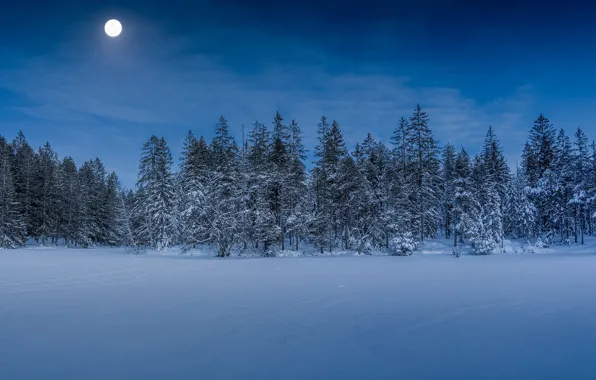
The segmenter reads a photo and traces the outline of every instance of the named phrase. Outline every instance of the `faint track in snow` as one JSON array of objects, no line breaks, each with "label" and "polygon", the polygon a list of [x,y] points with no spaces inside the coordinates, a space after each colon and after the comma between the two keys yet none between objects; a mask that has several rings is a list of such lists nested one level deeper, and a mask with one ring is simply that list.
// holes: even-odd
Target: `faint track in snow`
[{"label": "faint track in snow", "polygon": [[67,290],[79,288],[94,287],[113,286],[127,284],[135,282],[141,278],[151,274],[150,272],[147,272],[138,274],[133,277],[111,277],[95,280],[97,281],[90,281],[79,283],[47,284],[36,288],[22,289],[17,289],[6,291],[0,291],[0,295],[4,295],[39,291],[50,290]]},{"label": "faint track in snow", "polygon": [[458,316],[462,315],[471,310],[483,309],[487,308],[496,307],[503,307],[508,308],[522,305],[526,303],[525,299],[511,303],[506,303],[498,302],[478,305],[468,306],[459,309],[453,312],[445,313],[438,316],[432,319],[426,321],[414,323],[403,328],[399,329],[399,333],[402,333],[417,329],[418,328],[425,327],[446,322],[447,321]]},{"label": "faint track in snow", "polygon": [[14,286],[31,284],[44,283],[58,281],[66,281],[75,280],[81,278],[96,276],[101,275],[119,273],[139,269],[138,267],[131,267],[133,268],[120,269],[108,271],[97,272],[89,273],[81,275],[77,275],[68,277],[54,278],[39,280],[20,281],[12,282],[5,282],[0,284],[0,288],[3,286]]},{"label": "faint track in snow", "polygon": [[[137,281],[141,278],[150,275],[161,275],[180,272],[186,270],[191,270],[195,268],[211,267],[211,264],[202,265],[193,264],[170,270],[152,271],[150,270],[163,268],[157,265],[149,267],[137,267],[107,271],[97,272],[80,275],[43,280],[21,281],[0,285],[0,295],[4,295],[49,290],[63,290],[90,287],[120,285],[132,283]],[[142,273],[131,276],[119,277],[110,277],[96,278],[96,276],[102,276],[133,271],[135,270],[144,271]],[[27,285],[35,286],[28,289]],[[23,284],[26,288],[22,288]]]}]

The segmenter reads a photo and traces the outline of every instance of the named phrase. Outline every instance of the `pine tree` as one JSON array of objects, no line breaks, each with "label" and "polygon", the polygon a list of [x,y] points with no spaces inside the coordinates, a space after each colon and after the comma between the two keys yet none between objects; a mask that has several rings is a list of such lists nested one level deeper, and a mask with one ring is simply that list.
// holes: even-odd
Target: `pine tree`
[{"label": "pine tree", "polygon": [[178,201],[178,207],[179,221],[177,231],[180,237],[180,242],[188,246],[193,246],[205,238],[198,233],[201,229],[201,221],[202,208],[204,204],[204,186],[207,176],[207,166],[209,162],[209,149],[203,138],[197,140],[193,135],[192,131],[188,131],[183,147],[180,163],[180,172],[177,177]]},{"label": "pine tree", "polygon": [[86,162],[80,167],[78,178],[79,178],[78,185],[80,193],[79,206],[80,211],[79,220],[79,235],[77,239],[84,247],[107,244],[109,224],[108,219],[108,206],[105,202],[106,186],[106,170],[104,165],[100,159],[97,158]]},{"label": "pine tree", "polygon": [[283,123],[283,118],[278,111],[273,121],[272,138],[269,158],[272,172],[270,177],[269,190],[269,197],[270,209],[275,220],[275,231],[278,235],[271,243],[281,243],[281,249],[285,250],[286,226],[286,221],[289,214],[289,208],[287,204],[288,198],[287,190],[290,162],[287,147],[289,143],[290,134],[287,127]]},{"label": "pine tree", "polygon": [[292,120],[289,126],[289,141],[287,145],[288,165],[288,173],[285,184],[288,210],[288,215],[285,223],[285,227],[290,239],[290,245],[296,250],[298,250],[300,240],[304,235],[305,228],[304,224],[307,218],[305,214],[306,210],[300,207],[304,200],[307,190],[307,176],[304,161],[306,158],[306,153],[302,141],[302,133],[300,128],[296,121]]},{"label": "pine tree", "polygon": [[498,139],[494,133],[492,127],[489,127],[481,154],[484,174],[486,176],[485,180],[490,181],[495,187],[496,192],[500,199],[500,203],[504,200],[510,178],[509,168],[508,167],[502,151],[502,148]]},{"label": "pine tree", "polygon": [[248,236],[255,248],[262,247],[264,255],[272,255],[271,246],[280,239],[280,230],[273,211],[273,206],[271,197],[273,189],[273,177],[275,176],[273,156],[273,151],[274,147],[270,133],[266,126],[256,121],[253,125],[253,129],[249,135],[249,148],[247,156],[247,161],[250,167],[250,179],[247,180],[249,190],[248,199],[248,219],[250,222],[248,225]]},{"label": "pine tree", "polygon": [[455,161],[454,170],[454,178],[455,194],[453,211],[454,225],[454,247],[457,246],[458,240],[463,243],[463,239],[474,223],[474,211],[476,203],[472,178],[472,174],[470,157],[463,148],[458,154]]},{"label": "pine tree", "polygon": [[35,181],[35,192],[33,217],[34,235],[40,238],[45,245],[48,238],[54,243],[57,237],[58,219],[58,210],[57,175],[58,157],[48,142],[44,146],[39,149],[37,166],[36,170],[37,174]]},{"label": "pine tree", "polygon": [[79,195],[77,198],[78,210],[78,214],[76,218],[77,222],[77,227],[75,237],[75,241],[83,247],[88,247],[93,245],[95,241],[95,237],[100,228],[97,224],[97,210],[99,203],[97,196],[93,166],[91,161],[87,161],[80,167],[78,175],[78,183]]},{"label": "pine tree", "polygon": [[416,195],[416,187],[414,175],[416,167],[412,151],[409,147],[409,143],[412,139],[411,134],[413,131],[410,127],[408,120],[402,117],[399,122],[399,127],[395,130],[391,139],[394,148],[392,152],[393,160],[393,164],[390,171],[390,181],[389,185],[390,197],[390,220],[388,224],[390,230],[396,233],[401,237],[400,243],[419,232],[415,222],[418,209],[415,199]]},{"label": "pine tree", "polygon": [[322,143],[321,150],[316,150],[316,156],[320,157],[313,171],[316,199],[316,206],[314,220],[314,241],[321,251],[326,247],[331,251],[335,246],[342,230],[340,215],[342,210],[346,206],[340,190],[342,185],[340,180],[341,162],[347,155],[347,151],[339,125],[335,120],[329,128],[320,127],[326,122],[323,117],[319,130],[322,134],[326,131],[326,136],[318,136]]},{"label": "pine tree", "polygon": [[[368,253],[379,246],[379,241],[384,242],[383,230],[381,223],[380,215],[377,211],[373,191],[364,169],[349,155],[341,159],[337,188],[338,194],[338,231],[342,249],[354,249],[360,253]],[[364,163],[361,158],[360,164]]]},{"label": "pine tree", "polygon": [[205,186],[205,206],[203,210],[203,220],[208,221],[203,225],[204,230],[200,232],[207,236],[208,241],[216,245],[220,257],[229,256],[233,247],[242,235],[242,215],[240,208],[242,204],[242,191],[237,162],[238,146],[230,135],[227,122],[222,115],[216,125],[214,138],[212,142],[212,153],[213,167],[210,173]]},{"label": "pine tree", "polygon": [[211,143],[212,159],[216,167],[223,168],[223,167],[232,165],[234,159],[237,152],[237,146],[234,150],[235,142],[231,134],[230,136],[228,122],[222,114],[216,124],[215,132],[215,136]]},{"label": "pine tree", "polygon": [[0,138],[0,247],[5,248],[16,248],[25,244],[26,240],[26,225],[22,215],[20,206],[13,182],[13,173],[11,166],[13,159],[11,147],[1,135]]},{"label": "pine tree", "polygon": [[443,190],[442,199],[443,223],[445,230],[445,238],[448,239],[451,237],[452,230],[454,226],[453,221],[453,211],[455,196],[455,168],[456,152],[455,147],[451,144],[446,144],[442,153],[442,170],[441,172],[442,176]]},{"label": "pine tree", "polygon": [[537,227],[539,233],[550,230],[548,212],[546,211],[548,199],[545,195],[545,183],[553,168],[555,159],[555,131],[549,120],[541,114],[540,114],[531,131],[522,156],[522,167],[525,175],[529,193],[538,211]]},{"label": "pine tree", "polygon": [[132,192],[126,193],[120,186],[118,194],[115,213],[116,215],[116,230],[118,241],[118,245],[131,249],[136,249],[137,245],[134,232],[133,215],[134,196]]},{"label": "pine tree", "polygon": [[106,183],[105,190],[103,195],[104,215],[105,235],[101,243],[111,246],[117,246],[121,244],[123,239],[123,227],[121,224],[123,217],[121,213],[126,211],[121,209],[122,205],[120,184],[117,176],[115,172],[111,172],[106,179]]},{"label": "pine tree", "polygon": [[36,154],[27,141],[21,130],[12,143],[12,147],[14,154],[14,159],[12,165],[15,192],[23,214],[27,228],[27,234],[34,237],[35,233],[34,219],[35,215],[34,205],[36,194],[36,180],[37,164],[38,160]]},{"label": "pine tree", "polygon": [[[375,141],[369,133],[362,144],[357,145],[354,154],[362,180],[353,175],[353,180],[362,183],[358,186],[353,184],[354,192],[353,199],[349,204],[354,204],[356,208],[363,209],[360,217],[367,220],[366,235],[370,240],[370,246],[374,248],[388,248],[390,237],[395,231],[392,223],[395,217],[393,205],[391,201],[391,178],[393,166],[390,153],[386,146],[380,142]],[[358,200],[366,202],[366,206],[360,204]],[[361,197],[358,192],[364,192]]]},{"label": "pine tree", "polygon": [[536,184],[546,170],[551,168],[555,157],[555,151],[554,147],[555,139],[555,131],[549,120],[541,114],[540,114],[533,127],[530,133],[528,143],[525,150],[524,170],[531,187]]},{"label": "pine tree", "polygon": [[575,180],[574,175],[574,161],[572,157],[572,144],[568,136],[566,136],[565,131],[561,128],[556,138],[554,167],[551,172],[551,176],[547,177],[548,188],[547,193],[549,196],[548,203],[544,205],[545,211],[548,216],[549,224],[554,229],[558,231],[561,237],[561,241],[568,241],[571,235],[574,217],[573,208],[568,204],[572,198]]},{"label": "pine tree", "polygon": [[418,104],[410,120],[409,131],[406,135],[406,154],[413,159],[414,166],[411,174],[412,182],[414,187],[413,194],[417,207],[417,213],[415,223],[421,242],[426,237],[433,237],[438,226],[439,214],[438,208],[440,196],[440,179],[439,172],[440,168],[439,153],[437,144],[428,125],[429,119],[427,115]]},{"label": "pine tree", "polygon": [[473,207],[468,215],[471,218],[466,235],[468,236],[472,244],[473,249],[476,254],[485,255],[491,254],[497,246],[497,243],[502,241],[503,237],[502,217],[500,205],[500,199],[495,184],[488,181],[477,191],[475,199],[478,199],[478,195],[482,194],[484,200],[483,204],[474,199]]},{"label": "pine tree", "polygon": [[578,238],[584,245],[584,236],[587,216],[586,213],[586,205],[588,202],[588,185],[590,170],[588,143],[587,136],[579,127],[575,133],[574,154],[573,160],[575,165],[574,172],[575,176],[574,183],[573,194],[569,204],[573,205],[575,213],[574,224],[574,233],[575,242],[578,243]]},{"label": "pine tree", "polygon": [[164,138],[159,138],[152,136],[143,146],[137,183],[138,194],[135,206],[137,218],[139,218],[139,226],[136,232],[137,238],[139,242],[162,251],[168,248],[175,240],[175,218],[174,214],[175,208],[175,191],[171,167],[173,163],[172,156]]},{"label": "pine tree", "polygon": [[595,226],[594,222],[596,206],[596,141],[592,141],[590,148],[590,152],[589,173],[588,178],[586,182],[587,191],[588,195],[587,208],[586,212],[588,227],[588,235],[593,236],[594,234]]},{"label": "pine tree", "polygon": [[78,170],[74,161],[71,157],[65,157],[58,168],[58,186],[60,198],[60,224],[59,234],[64,240],[65,245],[68,246],[77,242],[78,232],[80,225],[80,200],[81,196],[78,177]]},{"label": "pine tree", "polygon": [[516,238],[526,238],[532,236],[535,230],[535,225],[536,209],[528,197],[524,190],[524,178],[521,167],[517,171],[509,183],[505,200],[503,218],[503,224],[504,234]]}]

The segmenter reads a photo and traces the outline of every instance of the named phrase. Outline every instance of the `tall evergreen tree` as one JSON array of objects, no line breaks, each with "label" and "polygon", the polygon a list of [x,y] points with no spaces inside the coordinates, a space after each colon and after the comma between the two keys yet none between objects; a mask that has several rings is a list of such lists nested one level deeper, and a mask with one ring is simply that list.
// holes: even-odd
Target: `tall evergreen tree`
[{"label": "tall evergreen tree", "polygon": [[579,127],[575,133],[574,152],[574,170],[575,178],[572,198],[569,202],[574,208],[575,213],[574,224],[574,237],[577,244],[579,239],[584,245],[584,237],[588,216],[586,212],[586,206],[589,201],[588,184],[591,165],[589,161],[588,139],[584,132]]},{"label": "tall evergreen tree", "polygon": [[60,198],[59,202],[60,204],[60,224],[59,234],[64,240],[65,245],[69,246],[78,242],[79,230],[81,221],[80,218],[80,206],[81,195],[78,176],[78,170],[74,161],[71,157],[65,157],[62,161],[58,169],[58,186]]},{"label": "tall evergreen tree", "polygon": [[14,186],[18,202],[25,220],[28,236],[35,236],[35,224],[34,226],[35,213],[36,183],[37,164],[38,160],[34,151],[27,141],[22,131],[20,131],[17,136],[12,142],[12,146],[14,153],[14,159],[11,166],[13,171],[14,179]]},{"label": "tall evergreen tree", "polygon": [[455,198],[455,168],[456,152],[455,148],[452,144],[448,144],[443,148],[442,155],[442,180],[443,186],[442,201],[443,223],[445,230],[445,238],[449,239],[451,237],[454,226],[453,217],[453,210]]},{"label": "tall evergreen tree", "polygon": [[505,235],[515,238],[526,238],[532,236],[535,230],[535,224],[536,210],[533,204],[528,197],[524,190],[525,185],[523,176],[522,169],[518,167],[517,171],[509,183],[505,200],[503,218],[503,227]]},{"label": "tall evergreen tree", "polygon": [[10,146],[2,136],[0,136],[0,247],[5,248],[16,248],[25,244],[26,240],[26,225],[23,217],[21,213],[21,209],[14,186],[13,179],[13,173],[11,166],[13,161],[12,150]]},{"label": "tall evergreen tree", "polygon": [[406,134],[407,155],[413,159],[413,166],[411,175],[413,187],[413,197],[417,206],[416,219],[413,223],[418,232],[421,242],[426,237],[433,237],[438,227],[439,213],[438,209],[440,197],[440,161],[438,157],[439,153],[437,144],[428,125],[429,117],[418,104],[410,120],[409,127],[410,132]]},{"label": "tall evergreen tree", "polygon": [[271,196],[272,186],[273,188],[274,167],[272,158],[274,146],[272,142],[271,134],[265,125],[258,122],[253,123],[253,129],[249,135],[249,149],[247,157],[247,161],[250,165],[250,179],[247,180],[249,190],[248,199],[248,219],[249,221],[247,233],[255,248],[262,247],[264,253],[268,255],[272,253],[271,249],[272,245],[280,239],[280,232],[273,210]]},{"label": "tall evergreen tree", "polygon": [[180,161],[180,172],[177,177],[178,201],[178,211],[179,215],[177,232],[180,236],[180,243],[187,245],[194,245],[204,239],[199,233],[203,221],[201,220],[202,210],[204,203],[204,187],[208,174],[209,155],[210,151],[204,139],[197,140],[192,131],[188,131],[183,147],[182,154]]},{"label": "tall evergreen tree", "polygon": [[290,160],[288,150],[290,135],[288,128],[283,122],[283,118],[278,111],[273,121],[272,138],[269,160],[271,163],[272,174],[270,178],[269,195],[270,210],[273,214],[276,224],[275,229],[278,235],[273,242],[280,242],[282,251],[285,249],[286,231],[286,222],[289,215],[288,194],[287,195]]},{"label": "tall evergreen tree", "polygon": [[529,136],[528,143],[524,150],[523,170],[531,187],[535,186],[546,170],[551,168],[555,157],[555,130],[549,120],[541,113],[535,122]]},{"label": "tall evergreen tree", "polygon": [[143,146],[142,155],[139,167],[139,173],[137,183],[138,194],[135,205],[137,218],[139,218],[139,225],[136,234],[139,242],[162,251],[174,242],[175,236],[175,206],[174,202],[175,198],[174,182],[171,167],[173,163],[172,156],[164,138],[153,136]]},{"label": "tall evergreen tree", "polygon": [[476,202],[473,189],[472,174],[470,157],[463,148],[456,156],[454,168],[454,180],[455,194],[453,210],[454,226],[454,246],[457,246],[458,241],[463,243],[463,239],[471,228],[473,223],[474,216],[473,215]]},{"label": "tall evergreen tree", "polygon": [[414,223],[418,209],[415,199],[415,187],[413,175],[415,167],[415,163],[414,159],[411,155],[413,151],[409,147],[409,142],[413,131],[410,127],[408,120],[402,117],[399,122],[399,126],[394,131],[391,140],[394,147],[392,152],[393,162],[390,173],[390,189],[391,215],[390,226],[392,231],[398,231],[401,237],[408,237],[413,236],[419,232]]},{"label": "tall evergreen tree", "polygon": [[319,159],[316,163],[313,172],[316,202],[313,224],[313,233],[315,243],[323,253],[325,247],[330,251],[336,246],[337,240],[342,228],[340,220],[341,210],[345,205],[341,203],[343,194],[339,191],[342,185],[340,178],[341,162],[347,155],[347,149],[338,123],[334,120],[331,126],[327,127],[324,116],[319,125],[319,133],[325,133],[324,137],[319,135],[320,146],[315,153]]},{"label": "tall evergreen tree", "polygon": [[205,187],[205,195],[204,220],[209,221],[204,225],[204,229],[201,233],[206,235],[209,241],[217,246],[219,257],[229,256],[233,247],[241,237],[242,217],[240,210],[242,202],[241,182],[237,164],[238,146],[229,132],[227,121],[222,115],[216,125],[214,138],[212,142],[212,154],[213,166]]},{"label": "tall evergreen tree", "polygon": [[293,249],[298,250],[300,240],[304,233],[304,224],[307,217],[304,214],[305,210],[299,207],[304,201],[307,190],[307,176],[304,161],[306,158],[306,152],[302,142],[302,133],[300,128],[296,121],[292,120],[289,126],[289,140],[287,145],[288,165],[288,173],[285,184],[288,210],[288,214],[285,228],[289,235],[290,243],[293,247]]},{"label": "tall evergreen tree", "polygon": [[545,186],[547,179],[551,173],[555,162],[555,131],[553,126],[547,118],[541,114],[536,121],[535,121],[522,155],[522,164],[523,172],[526,177],[527,190],[538,212],[537,219],[537,225],[538,233],[546,232],[550,229],[549,225],[548,204],[548,198],[545,194]]},{"label": "tall evergreen tree", "polygon": [[56,154],[49,143],[47,143],[39,149],[37,166],[36,170],[37,174],[35,181],[36,191],[34,202],[33,220],[34,230],[34,235],[42,240],[44,244],[50,239],[55,242],[57,235],[59,208],[57,189],[57,173],[58,159]]},{"label": "tall evergreen tree", "polygon": [[483,166],[484,175],[487,177],[484,179],[489,181],[495,186],[495,190],[500,199],[499,204],[504,200],[510,178],[509,169],[503,154],[501,145],[498,139],[494,133],[493,128],[489,127],[482,150],[481,155]]}]

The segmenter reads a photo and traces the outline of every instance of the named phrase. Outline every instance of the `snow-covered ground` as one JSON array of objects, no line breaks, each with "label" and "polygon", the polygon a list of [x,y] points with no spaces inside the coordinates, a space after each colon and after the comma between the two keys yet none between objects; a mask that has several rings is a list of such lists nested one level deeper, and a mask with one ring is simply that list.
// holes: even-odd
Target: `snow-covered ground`
[{"label": "snow-covered ground", "polygon": [[149,254],[134,256],[121,250],[27,249],[0,252],[0,380],[95,379],[342,379],[596,379],[596,244],[581,247],[541,249],[534,254],[517,254],[513,242],[504,254],[482,257],[465,255],[457,258],[449,254],[448,242],[429,242],[412,257],[377,256],[249,259]]}]

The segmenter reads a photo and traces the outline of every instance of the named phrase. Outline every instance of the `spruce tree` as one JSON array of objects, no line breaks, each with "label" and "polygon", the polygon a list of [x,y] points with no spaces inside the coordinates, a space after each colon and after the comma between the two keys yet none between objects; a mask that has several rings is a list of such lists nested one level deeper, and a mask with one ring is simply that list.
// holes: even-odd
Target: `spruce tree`
[{"label": "spruce tree", "polygon": [[203,138],[198,141],[190,130],[188,132],[184,142],[180,164],[180,174],[176,177],[178,197],[178,212],[179,216],[177,234],[179,234],[181,243],[187,246],[193,246],[205,238],[198,233],[200,231],[202,222],[201,218],[204,201],[204,186],[206,182],[207,174],[207,166],[209,162],[209,149]]},{"label": "spruce tree", "polygon": [[12,147],[14,154],[13,162],[11,166],[13,171],[15,192],[27,227],[27,233],[30,237],[35,235],[35,228],[34,221],[35,217],[36,187],[36,177],[38,160],[34,151],[27,141],[22,131],[20,131],[17,136],[12,142]]},{"label": "spruce tree", "polygon": [[304,202],[304,198],[307,194],[307,176],[304,161],[306,158],[306,152],[302,142],[302,133],[300,128],[296,121],[292,120],[289,126],[289,140],[287,145],[288,165],[288,173],[285,184],[288,213],[285,227],[290,239],[290,245],[296,250],[298,250],[300,240],[304,235],[304,224],[306,219],[305,210],[299,206]]},{"label": "spruce tree", "polygon": [[440,167],[439,152],[437,144],[428,125],[429,117],[418,104],[410,120],[409,131],[406,135],[406,154],[413,159],[413,169],[411,176],[414,187],[413,196],[417,208],[416,212],[415,227],[418,231],[419,238],[422,242],[425,237],[433,237],[438,227],[440,191],[441,186],[439,173]]},{"label": "spruce tree", "polygon": [[242,217],[240,210],[242,203],[242,198],[240,175],[237,164],[238,146],[229,132],[229,127],[226,120],[222,115],[216,125],[214,138],[211,144],[213,164],[205,188],[205,194],[206,203],[203,209],[204,219],[209,222],[203,225],[204,230],[200,232],[206,235],[209,241],[217,246],[219,257],[229,256],[233,247],[241,237]]},{"label": "spruce tree", "polygon": [[553,126],[547,118],[541,114],[536,121],[535,121],[522,155],[522,166],[526,179],[529,194],[536,207],[538,212],[537,218],[537,225],[538,233],[546,232],[550,229],[549,224],[549,216],[547,211],[548,205],[548,197],[545,196],[545,191],[544,187],[547,182],[547,178],[551,173],[555,160],[555,131]]},{"label": "spruce tree", "polygon": [[524,177],[522,172],[522,168],[518,168],[512,179],[509,183],[505,200],[503,218],[503,224],[504,234],[516,238],[527,238],[532,236],[535,230],[535,225],[536,209],[524,190]]},{"label": "spruce tree", "polygon": [[256,121],[253,125],[253,129],[249,135],[249,148],[247,160],[250,165],[251,177],[248,181],[249,187],[248,220],[250,221],[248,234],[255,248],[262,248],[264,255],[272,255],[272,245],[279,241],[281,232],[274,213],[274,201],[280,198],[272,199],[274,188],[275,166],[273,156],[274,145],[269,131],[265,125]]},{"label": "spruce tree", "polygon": [[143,146],[137,183],[138,194],[135,205],[136,215],[139,220],[139,224],[136,234],[138,241],[149,247],[156,248],[160,251],[167,249],[175,240],[175,202],[174,183],[171,168],[173,162],[171,154],[164,138],[152,136]]},{"label": "spruce tree", "polygon": [[33,206],[34,206],[33,216],[34,234],[36,237],[41,238],[42,244],[45,244],[49,238],[52,243],[56,242],[57,235],[59,208],[57,189],[57,175],[58,159],[57,155],[48,142],[39,149],[37,166],[36,170],[37,174],[35,181],[36,192]]},{"label": "spruce tree", "polygon": [[445,238],[450,239],[454,225],[453,218],[453,211],[455,196],[455,168],[456,152],[455,148],[452,144],[448,144],[443,148],[442,155],[442,169],[441,173],[442,175],[443,191],[441,200],[443,217],[443,223],[445,230]]},{"label": "spruce tree", "polygon": [[270,209],[273,214],[275,221],[275,233],[279,234],[272,242],[281,244],[281,249],[285,250],[286,226],[286,220],[289,215],[288,198],[287,189],[290,164],[288,149],[290,134],[287,127],[283,122],[283,118],[278,111],[273,121],[272,138],[269,159],[271,166],[271,173],[269,187],[269,197]]},{"label": "spruce tree", "polygon": [[121,209],[122,205],[121,196],[121,188],[118,177],[115,172],[112,172],[107,176],[105,190],[103,196],[104,219],[105,231],[105,235],[102,241],[102,244],[113,246],[117,246],[122,244],[124,232],[122,224],[124,216],[120,214],[126,211]]},{"label": "spruce tree", "polygon": [[395,129],[391,139],[393,145],[392,156],[393,165],[391,164],[389,189],[390,193],[390,229],[401,236],[400,242],[412,236],[418,236],[419,229],[415,225],[415,221],[418,209],[415,199],[416,193],[416,185],[414,176],[415,170],[415,164],[409,144],[411,137],[412,130],[407,119],[402,117],[399,122],[399,126]]},{"label": "spruce tree", "polygon": [[14,186],[13,179],[13,173],[11,166],[13,159],[11,147],[1,135],[0,138],[0,247],[5,248],[16,248],[25,244],[26,240],[26,226],[18,199]]},{"label": "spruce tree", "polygon": [[59,234],[64,240],[64,245],[69,246],[72,244],[76,244],[81,221],[79,217],[80,211],[81,190],[79,186],[78,170],[74,161],[71,157],[65,157],[62,161],[58,169],[58,186],[60,198],[60,227]]},{"label": "spruce tree", "polygon": [[573,148],[574,155],[573,159],[574,163],[574,185],[572,198],[569,202],[574,208],[574,232],[575,244],[579,241],[584,245],[585,226],[589,217],[586,212],[586,206],[589,201],[588,186],[590,167],[588,145],[588,139],[584,132],[579,127],[575,133],[574,150]]},{"label": "spruce tree", "polygon": [[453,210],[454,226],[454,247],[457,246],[458,241],[464,243],[463,239],[471,228],[474,221],[474,213],[476,203],[472,178],[472,171],[470,158],[466,151],[463,149],[457,154],[454,167],[454,180],[455,194]]}]

